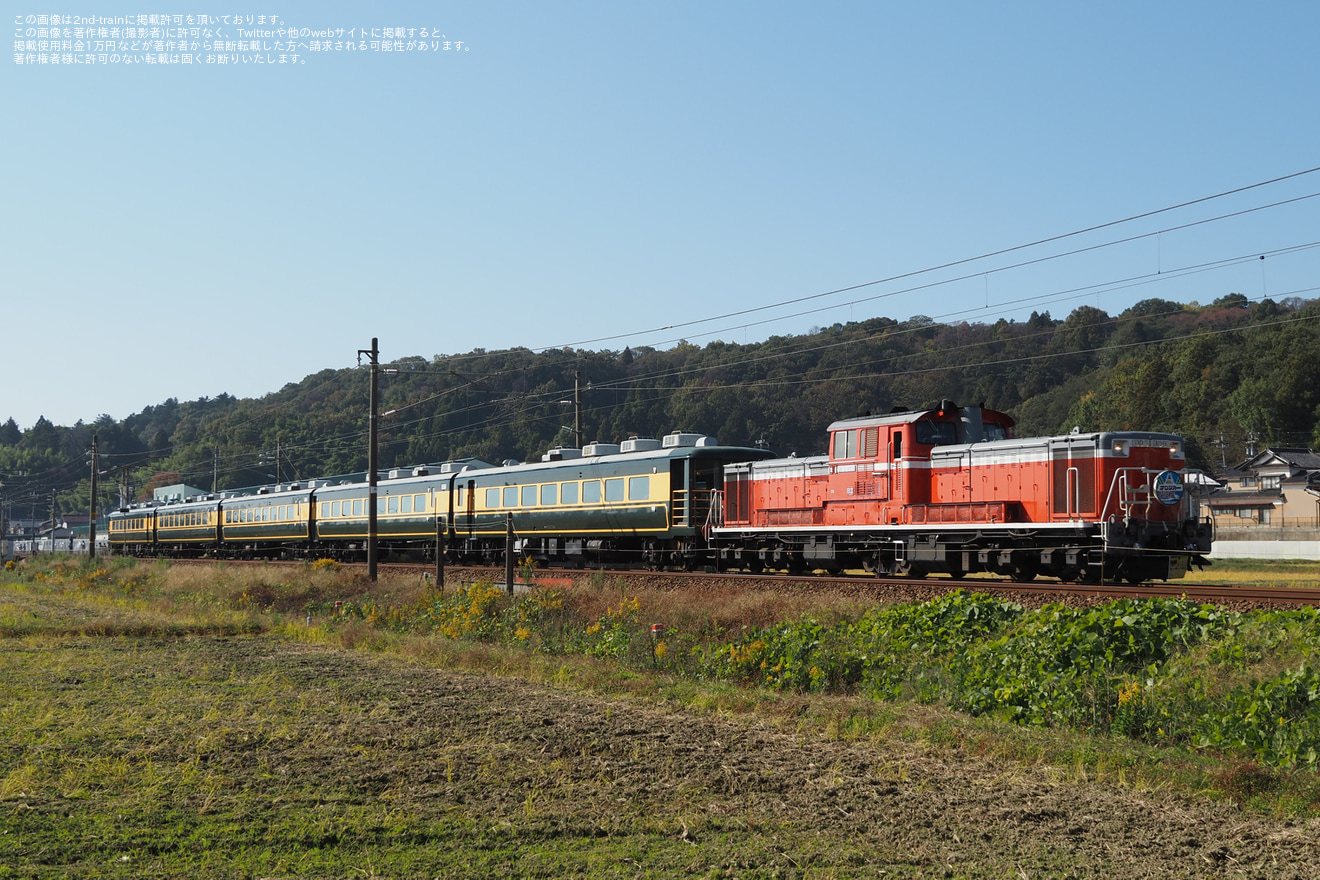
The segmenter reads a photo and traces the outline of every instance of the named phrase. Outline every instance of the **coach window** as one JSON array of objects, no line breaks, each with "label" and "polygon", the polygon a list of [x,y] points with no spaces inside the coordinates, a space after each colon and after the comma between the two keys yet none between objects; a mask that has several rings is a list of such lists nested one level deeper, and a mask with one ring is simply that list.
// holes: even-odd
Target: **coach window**
[{"label": "coach window", "polygon": [[497,509],[500,505],[500,490],[496,488],[488,488],[485,494],[485,507],[488,509]]},{"label": "coach window", "polygon": [[607,503],[612,502],[624,501],[624,478],[612,478],[605,480],[605,500]]},{"label": "coach window", "polygon": [[391,514],[399,513],[399,500],[398,496],[389,496],[387,504],[387,512]]},{"label": "coach window", "polygon": [[538,487],[535,485],[528,485],[521,488],[521,505],[525,507],[533,507],[537,505]]},{"label": "coach window", "polygon": [[631,501],[644,501],[649,499],[649,476],[639,476],[628,478],[628,499]]},{"label": "coach window", "polygon": [[540,487],[540,504],[544,506],[556,505],[557,501],[557,484],[547,484]]},{"label": "coach window", "polygon": [[331,506],[331,517],[339,517],[341,514],[341,501],[334,501]]},{"label": "coach window", "polygon": [[560,487],[560,499],[562,504],[576,504],[578,501],[579,488],[577,482],[571,483],[563,483]]},{"label": "coach window", "polygon": [[509,508],[517,507],[518,503],[518,488],[510,486],[503,489],[502,506]]},{"label": "coach window", "polygon": [[413,512],[418,513],[425,513],[427,509],[426,499],[426,495],[423,494],[413,495]]},{"label": "coach window", "polygon": [[[408,495],[404,495],[399,498],[399,511],[402,513],[408,514],[413,512],[413,504],[414,496]],[[416,497],[420,499],[421,495]]]},{"label": "coach window", "polygon": [[595,504],[601,502],[601,485],[599,481],[595,480],[592,480],[583,482],[583,502],[589,504]]}]

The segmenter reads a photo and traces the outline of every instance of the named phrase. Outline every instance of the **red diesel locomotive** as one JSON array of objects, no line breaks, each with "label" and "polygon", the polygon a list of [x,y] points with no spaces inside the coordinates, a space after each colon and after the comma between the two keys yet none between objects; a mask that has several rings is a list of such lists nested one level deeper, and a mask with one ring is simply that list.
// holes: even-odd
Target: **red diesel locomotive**
[{"label": "red diesel locomotive", "polygon": [[1024,580],[1047,574],[1069,582],[1132,582],[1183,577],[1191,564],[1203,565],[1212,542],[1212,524],[1199,516],[1197,500],[1185,489],[1183,440],[1176,435],[1146,432],[1103,432],[1020,439],[1012,438],[1013,418],[979,406],[959,407],[946,400],[938,408],[840,420],[829,426],[829,455],[726,464],[722,517],[711,525],[710,538],[726,562],[756,570],[775,568],[795,571],[863,568],[884,575],[947,574],[957,579],[970,572],[991,572]]}]

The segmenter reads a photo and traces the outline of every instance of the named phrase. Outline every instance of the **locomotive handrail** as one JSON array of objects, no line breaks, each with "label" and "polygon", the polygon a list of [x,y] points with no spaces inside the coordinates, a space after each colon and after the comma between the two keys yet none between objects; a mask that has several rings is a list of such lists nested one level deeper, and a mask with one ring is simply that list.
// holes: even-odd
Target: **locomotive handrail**
[{"label": "locomotive handrail", "polygon": [[711,502],[708,508],[705,526],[703,530],[704,535],[708,541],[713,528],[722,528],[724,524],[724,495],[723,490],[711,490]]},{"label": "locomotive handrail", "polygon": [[[1153,497],[1149,485],[1149,476],[1160,472],[1142,467],[1123,467],[1115,470],[1118,478],[1111,483],[1101,510],[1102,515],[1109,510],[1114,500],[1116,489],[1118,494],[1117,507],[1126,519],[1130,517],[1132,509],[1144,505],[1146,509],[1146,517],[1149,518]],[[1132,488],[1128,478],[1130,472],[1137,472],[1146,478],[1141,486]]]}]

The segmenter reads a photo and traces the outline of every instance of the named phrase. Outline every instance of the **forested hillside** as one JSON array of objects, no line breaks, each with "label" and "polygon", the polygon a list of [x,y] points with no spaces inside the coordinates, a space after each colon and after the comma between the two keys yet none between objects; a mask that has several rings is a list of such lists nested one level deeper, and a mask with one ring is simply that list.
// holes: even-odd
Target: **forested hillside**
[{"label": "forested hillside", "polygon": [[[1133,429],[1176,432],[1187,436],[1192,464],[1212,470],[1241,459],[1249,434],[1263,444],[1320,446],[1320,300],[1258,301],[1233,293],[1207,306],[1146,299],[1116,317],[1086,305],[1060,320],[1038,313],[1025,322],[938,324],[920,316],[901,322],[882,317],[744,345],[721,342],[611,351],[515,349],[430,357],[408,356],[382,366],[380,457],[382,468],[472,456],[489,461],[535,459],[551,446],[572,445],[574,376],[582,376],[585,440],[611,441],[683,430],[714,434],[722,443],[749,445],[763,440],[782,454],[823,452],[825,427],[836,418],[934,404],[945,398],[1004,410],[1017,417],[1019,436],[1072,430]],[[117,502],[121,481],[139,498],[161,483],[179,482],[222,489],[365,470],[369,372],[364,368],[322,371],[259,399],[168,400],[118,422],[105,415],[92,423],[60,428],[43,419],[22,432],[12,419],[0,426],[0,496],[15,503],[56,490],[64,510],[87,509],[87,447],[96,432],[104,468],[102,504]]]}]

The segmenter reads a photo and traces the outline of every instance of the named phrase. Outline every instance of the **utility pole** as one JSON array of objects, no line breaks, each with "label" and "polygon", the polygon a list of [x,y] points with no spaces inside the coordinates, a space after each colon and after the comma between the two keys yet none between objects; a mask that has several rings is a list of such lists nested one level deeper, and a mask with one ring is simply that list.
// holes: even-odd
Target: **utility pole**
[{"label": "utility pole", "polygon": [[213,475],[212,494],[216,494],[218,483],[218,447],[213,447]]},{"label": "utility pole", "polygon": [[51,553],[55,553],[56,506],[56,493],[53,489],[51,492],[51,521],[50,538],[51,542],[50,549]]},{"label": "utility pole", "polygon": [[378,376],[379,360],[378,339],[373,336],[371,349],[358,351],[359,365],[363,354],[369,356],[370,377],[368,461],[367,471],[368,485],[367,511],[368,523],[367,553],[368,575],[370,580],[376,582],[378,573],[377,548],[377,502],[378,486],[377,442]]},{"label": "utility pole", "polygon": [[90,501],[88,559],[94,561],[96,557],[96,523],[98,514],[97,503],[98,469],[99,464],[98,453],[98,437],[95,433],[92,439],[91,454]]},{"label": "utility pole", "polygon": [[576,370],[575,375],[574,404],[575,405],[574,420],[574,426],[575,446],[579,449],[583,448],[582,419],[581,370]]}]

